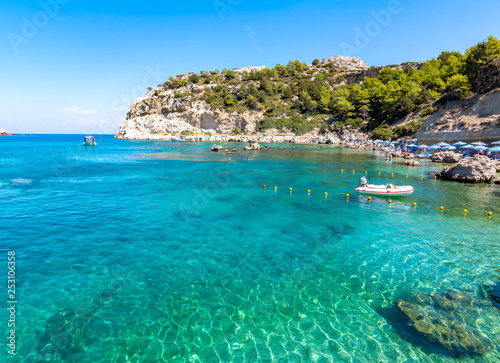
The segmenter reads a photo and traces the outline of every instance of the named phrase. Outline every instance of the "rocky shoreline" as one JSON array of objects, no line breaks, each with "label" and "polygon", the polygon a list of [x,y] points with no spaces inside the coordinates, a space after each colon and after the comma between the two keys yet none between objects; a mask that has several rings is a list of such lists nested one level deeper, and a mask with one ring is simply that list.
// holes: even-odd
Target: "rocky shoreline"
[{"label": "rocky shoreline", "polygon": [[5,130],[0,128],[0,136],[11,136],[11,134]]}]

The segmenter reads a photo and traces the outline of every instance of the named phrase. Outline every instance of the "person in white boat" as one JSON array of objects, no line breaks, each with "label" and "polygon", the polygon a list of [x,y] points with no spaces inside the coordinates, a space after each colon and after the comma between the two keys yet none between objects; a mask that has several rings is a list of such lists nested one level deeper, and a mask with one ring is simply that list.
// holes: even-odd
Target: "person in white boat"
[{"label": "person in white boat", "polygon": [[366,177],[364,176],[362,176],[359,181],[359,185],[360,187],[364,187],[366,186],[368,182]]}]

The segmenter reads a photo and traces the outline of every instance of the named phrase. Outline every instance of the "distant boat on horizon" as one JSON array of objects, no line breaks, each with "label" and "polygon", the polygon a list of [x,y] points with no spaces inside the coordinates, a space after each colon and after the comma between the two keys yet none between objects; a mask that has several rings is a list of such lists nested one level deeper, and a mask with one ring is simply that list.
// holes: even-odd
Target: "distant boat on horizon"
[{"label": "distant boat on horizon", "polygon": [[96,141],[94,137],[92,136],[85,136],[83,141],[83,145],[86,146],[96,146]]}]

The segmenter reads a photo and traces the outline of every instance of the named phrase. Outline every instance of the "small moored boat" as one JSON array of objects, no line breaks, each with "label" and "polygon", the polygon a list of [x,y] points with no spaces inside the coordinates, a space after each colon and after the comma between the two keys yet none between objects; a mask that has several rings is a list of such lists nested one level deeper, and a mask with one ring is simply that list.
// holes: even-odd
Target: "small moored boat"
[{"label": "small moored boat", "polygon": [[96,146],[96,141],[94,137],[92,136],[85,136],[83,142],[84,145],[87,146]]},{"label": "small moored boat", "polygon": [[381,185],[371,184],[366,184],[355,189],[356,193],[365,194],[387,196],[405,196],[413,193],[414,189],[412,186],[408,185],[401,186],[397,186],[392,184]]},{"label": "small moored boat", "polygon": [[173,137],[171,140],[171,141],[176,142],[185,142],[186,140],[180,137]]}]

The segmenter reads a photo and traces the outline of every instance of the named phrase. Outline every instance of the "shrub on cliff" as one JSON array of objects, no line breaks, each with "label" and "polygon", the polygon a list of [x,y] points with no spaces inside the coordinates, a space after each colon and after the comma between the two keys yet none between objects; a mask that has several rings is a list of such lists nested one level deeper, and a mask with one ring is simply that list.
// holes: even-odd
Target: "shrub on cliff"
[{"label": "shrub on cliff", "polygon": [[475,91],[479,92],[488,90],[494,87],[500,86],[500,40],[490,35],[487,40],[480,43],[468,49],[465,56],[465,72],[473,86]]}]

